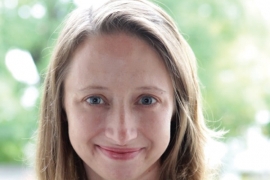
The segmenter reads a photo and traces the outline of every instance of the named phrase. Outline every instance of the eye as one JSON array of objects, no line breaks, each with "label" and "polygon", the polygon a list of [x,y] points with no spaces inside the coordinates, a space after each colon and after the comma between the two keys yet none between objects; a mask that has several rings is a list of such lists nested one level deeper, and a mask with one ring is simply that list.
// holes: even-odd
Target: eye
[{"label": "eye", "polygon": [[146,105],[150,105],[156,103],[157,100],[154,98],[150,96],[144,96],[139,100],[139,104]]},{"label": "eye", "polygon": [[88,98],[87,99],[86,101],[90,104],[95,104],[93,105],[98,104],[103,104],[104,102],[102,98],[98,96],[92,96]]}]

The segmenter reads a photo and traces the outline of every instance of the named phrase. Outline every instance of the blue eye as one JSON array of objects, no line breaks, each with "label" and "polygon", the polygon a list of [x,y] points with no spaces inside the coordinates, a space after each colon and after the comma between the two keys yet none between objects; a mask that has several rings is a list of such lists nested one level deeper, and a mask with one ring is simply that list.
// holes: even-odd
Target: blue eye
[{"label": "blue eye", "polygon": [[139,101],[139,104],[148,105],[150,105],[156,102],[156,99],[150,96],[146,96],[142,97]]},{"label": "blue eye", "polygon": [[104,102],[102,98],[97,96],[91,96],[93,97],[89,97],[86,101],[90,104],[103,104]]}]

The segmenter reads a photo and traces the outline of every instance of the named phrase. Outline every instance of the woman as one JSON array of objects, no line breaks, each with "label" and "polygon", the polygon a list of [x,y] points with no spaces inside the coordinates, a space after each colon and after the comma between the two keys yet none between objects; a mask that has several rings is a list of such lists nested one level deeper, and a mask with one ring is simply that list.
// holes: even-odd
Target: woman
[{"label": "woman", "polygon": [[38,178],[43,180],[62,179],[82,179],[95,180],[104,179],[177,180],[195,180],[210,179],[210,170],[207,166],[204,150],[206,143],[209,139],[209,131],[204,123],[200,101],[200,93],[198,83],[195,58],[192,51],[187,43],[179,33],[176,26],[170,17],[161,9],[155,5],[145,0],[111,0],[99,7],[79,9],[71,13],[66,22],[55,47],[46,78],[40,120],[36,164]]}]

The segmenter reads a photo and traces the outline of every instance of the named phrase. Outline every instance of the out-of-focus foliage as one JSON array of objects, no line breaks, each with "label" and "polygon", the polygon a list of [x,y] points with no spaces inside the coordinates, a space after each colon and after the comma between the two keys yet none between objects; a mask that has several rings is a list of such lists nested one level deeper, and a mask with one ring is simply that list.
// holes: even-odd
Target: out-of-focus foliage
[{"label": "out-of-focus foliage", "polygon": [[[69,2],[49,0],[38,1],[34,0],[0,0],[0,97],[1,101],[0,106],[0,162],[14,162],[21,163],[24,159],[23,155],[29,141],[36,130],[39,110],[39,102],[35,103],[38,105],[31,107],[24,107],[21,102],[21,99],[28,85],[23,83],[17,82],[8,71],[5,62],[5,56],[8,51],[15,48],[25,50],[30,52],[38,69],[40,74],[44,73],[49,59],[53,44],[57,36],[57,29],[64,17],[74,8],[73,4]],[[42,78],[41,82],[35,86],[40,89],[42,85]],[[44,16],[40,17],[40,11],[45,10]]]},{"label": "out-of-focus foliage", "polygon": [[[249,126],[254,122],[256,112],[262,109],[270,109],[269,102],[270,91],[269,90],[270,77],[269,72],[269,55],[269,25],[269,21],[265,22],[257,5],[248,1],[231,0],[225,1],[215,1],[211,0],[203,1],[176,1],[165,0],[164,4],[171,9],[169,11],[177,22],[181,31],[188,41],[193,49],[198,59],[199,70],[199,74],[202,84],[202,90],[204,98],[204,104],[206,116],[209,120],[209,125],[214,128],[223,128],[230,131],[227,136],[238,136]],[[269,128],[265,128],[267,133],[269,133]]]},{"label": "out-of-focus foliage", "polygon": [[[229,130],[228,136],[239,136],[250,125],[255,123],[255,116],[259,110],[270,110],[270,75],[267,68],[270,54],[266,49],[270,49],[269,40],[269,26],[257,7],[252,7],[251,0],[228,0],[224,1],[208,0],[203,1],[189,0],[161,0],[156,2],[169,13],[176,21],[180,31],[190,44],[195,53],[198,60],[199,74],[201,81],[204,107],[209,126],[215,128]],[[9,49],[19,48],[30,52],[40,74],[44,73],[55,41],[59,31],[59,26],[64,18],[75,6],[68,0],[0,0],[0,127],[0,162],[20,162],[23,158],[24,151],[27,143],[35,131],[37,125],[39,102],[33,107],[25,107],[19,102],[28,85],[16,81],[6,67],[5,62],[5,56]],[[263,125],[263,131],[270,136],[270,123]],[[40,82],[36,87],[41,88],[43,79],[42,75]],[[44,16],[38,16],[37,12],[41,12],[43,7]]]}]

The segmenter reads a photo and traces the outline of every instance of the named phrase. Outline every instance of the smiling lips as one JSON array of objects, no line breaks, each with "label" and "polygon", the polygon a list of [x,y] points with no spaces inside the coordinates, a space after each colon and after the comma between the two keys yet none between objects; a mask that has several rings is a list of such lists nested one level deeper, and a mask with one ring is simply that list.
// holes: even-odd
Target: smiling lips
[{"label": "smiling lips", "polygon": [[116,148],[100,146],[97,146],[98,149],[106,156],[112,159],[117,160],[129,160],[135,158],[142,150],[142,148]]}]

